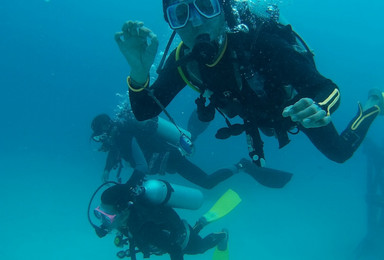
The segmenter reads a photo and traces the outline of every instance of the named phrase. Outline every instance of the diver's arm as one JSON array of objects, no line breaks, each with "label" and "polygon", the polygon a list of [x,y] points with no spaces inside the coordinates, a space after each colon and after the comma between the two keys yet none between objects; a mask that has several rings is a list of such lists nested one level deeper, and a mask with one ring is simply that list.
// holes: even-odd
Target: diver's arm
[{"label": "diver's arm", "polygon": [[[299,51],[289,43],[280,38],[269,36],[265,44],[270,44],[269,49],[270,54],[273,58],[268,68],[273,73],[275,77],[287,84],[291,84],[298,93],[296,101],[302,98],[309,98],[318,104],[320,104],[326,111],[328,108],[330,113],[336,110],[340,102],[338,88],[336,84],[319,73],[309,54],[303,50]],[[330,100],[330,104],[326,102]],[[332,106],[328,107],[331,104],[332,102]]]},{"label": "diver's arm", "polygon": [[317,70],[314,64],[301,54],[295,51],[289,50],[288,49],[286,58],[290,61],[291,65],[286,68],[287,74],[287,78],[291,79],[287,82],[291,82],[298,94],[296,98],[300,98],[297,102],[285,108],[282,114],[285,117],[290,117],[293,122],[297,122],[306,128],[316,128],[325,126],[331,123],[331,114],[336,110],[340,103],[340,93],[337,86],[330,80],[322,76]]},{"label": "diver's arm", "polygon": [[290,117],[291,120],[300,124],[306,128],[316,128],[328,125],[331,121],[330,115],[338,106],[340,101],[339,99],[340,95],[337,87],[332,81],[322,76],[317,70],[309,53],[306,53],[304,49],[300,50],[285,40],[275,35],[265,34],[262,40],[260,40],[260,48],[265,49],[263,56],[264,59],[270,59],[265,61],[267,74],[272,81],[276,80],[277,85],[285,84],[293,87],[297,94],[287,106],[282,113],[283,117]]},{"label": "diver's arm", "polygon": [[340,95],[338,87],[335,83],[321,75],[316,68],[312,61],[308,61],[308,57],[303,57],[303,55],[295,51],[289,50],[281,57],[290,61],[283,66],[284,79],[286,77],[288,82],[292,82],[292,84],[299,94],[298,96],[302,98],[310,98],[324,109],[329,114],[333,113],[338,107],[340,103]]},{"label": "diver's arm", "polygon": [[157,79],[151,86],[144,89],[140,91],[134,91],[129,87],[129,96],[132,110],[137,120],[141,121],[152,118],[159,115],[162,111],[162,109],[151,96],[152,95],[165,107],[169,104],[178,93],[185,87],[185,83],[180,76],[175,65],[175,50],[168,58],[165,66],[163,71],[159,75]]},{"label": "diver's arm", "polygon": [[149,76],[149,72],[152,65],[156,56],[158,45],[158,40],[156,35],[149,29],[144,26],[143,22],[137,21],[128,21],[123,24],[121,31],[115,34],[115,40],[121,52],[127,61],[131,68],[131,72],[130,79],[133,82],[144,85],[148,80]]}]

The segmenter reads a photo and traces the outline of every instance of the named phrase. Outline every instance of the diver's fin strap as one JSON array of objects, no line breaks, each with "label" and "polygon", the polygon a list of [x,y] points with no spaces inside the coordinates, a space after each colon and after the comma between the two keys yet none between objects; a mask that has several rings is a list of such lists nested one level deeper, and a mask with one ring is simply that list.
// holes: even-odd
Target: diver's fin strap
[{"label": "diver's fin strap", "polygon": [[340,99],[340,93],[338,89],[334,89],[332,93],[323,101],[318,103],[327,113],[327,116],[330,116],[332,108],[333,107],[335,106]]},{"label": "diver's fin strap", "polygon": [[349,142],[352,147],[356,147],[360,145],[367,133],[370,126],[374,120],[380,113],[380,109],[378,106],[374,106],[364,112],[360,103],[358,106],[358,112],[354,119],[351,122],[348,127],[341,135],[347,142]]}]

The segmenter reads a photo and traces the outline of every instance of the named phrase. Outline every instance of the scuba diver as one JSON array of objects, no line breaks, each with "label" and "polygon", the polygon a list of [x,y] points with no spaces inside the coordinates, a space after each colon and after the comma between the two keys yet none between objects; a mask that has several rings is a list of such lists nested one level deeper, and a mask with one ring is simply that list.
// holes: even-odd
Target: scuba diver
[{"label": "scuba diver", "polygon": [[[154,174],[177,173],[189,181],[205,189],[210,189],[239,172],[243,170],[261,184],[273,188],[282,188],[291,178],[293,174],[286,172],[267,168],[263,169],[259,169],[253,165],[251,161],[244,158],[234,165],[220,169],[210,174],[205,172],[186,158],[184,150],[180,148],[179,140],[180,134],[178,129],[169,122],[159,117],[154,118],[140,122],[136,120],[132,112],[128,109],[124,109],[118,115],[118,119],[112,120],[107,114],[100,114],[93,119],[91,125],[93,132],[91,136],[92,140],[102,143],[98,151],[108,152],[103,174],[102,178],[104,182],[108,180],[111,170],[118,169],[117,175],[117,179],[121,182],[120,174],[123,166],[122,160],[126,160],[132,168],[148,174]],[[191,123],[196,116],[190,116],[190,124],[194,125],[192,134],[182,128],[181,131],[195,140],[204,127],[196,127],[200,122]]]},{"label": "scuba diver", "polygon": [[216,246],[213,260],[222,260],[229,259],[228,244],[228,232],[225,228],[222,232],[208,234],[203,239],[199,234],[200,230],[208,224],[224,216],[234,209],[241,201],[240,197],[233,190],[228,190],[207,213],[202,216],[193,227],[180,217],[173,208],[198,209],[203,201],[202,193],[198,190],[182,186],[175,185],[161,180],[144,180],[144,174],[135,170],[132,176],[125,185],[116,183],[104,191],[101,196],[101,204],[94,209],[94,214],[101,222],[100,227],[92,222],[90,215],[91,204],[98,191],[105,185],[112,182],[103,183],[94,193],[88,207],[88,219],[100,238],[105,236],[113,230],[118,230],[114,241],[116,246],[122,248],[129,245],[129,249],[123,249],[116,254],[120,258],[129,257],[134,260],[136,259],[136,253],[141,252],[144,258],[148,258],[152,255],[170,254],[170,260],[182,260],[184,254],[201,254]]},{"label": "scuba diver", "polygon": [[[296,134],[301,130],[321,152],[332,161],[343,163],[351,157],[363,140],[371,124],[377,116],[384,114],[384,94],[378,89],[371,90],[368,95],[368,100],[364,105],[358,104],[358,113],[340,135],[331,120],[331,114],[338,108],[340,101],[340,91],[336,84],[319,73],[316,67],[312,53],[299,35],[293,31],[291,25],[280,25],[276,11],[269,9],[273,14],[269,17],[258,16],[253,13],[247,1],[216,0],[163,0],[163,8],[164,18],[172,30],[179,35],[182,41],[179,45],[168,57],[164,65],[160,63],[157,80],[150,82],[149,72],[155,58],[158,46],[157,36],[141,22],[128,21],[122,27],[122,31],[115,34],[115,39],[120,50],[131,68],[127,81],[132,109],[137,119],[141,121],[157,116],[186,85],[198,91],[199,95],[196,101],[199,119],[203,121],[211,121],[217,112],[223,116],[227,126],[218,130],[216,137],[222,140],[245,132],[248,144],[249,156],[256,165],[265,167],[265,158],[260,131],[268,136],[276,136],[280,149],[290,142],[288,133]],[[243,120],[242,124],[231,124],[230,119],[238,116]]]},{"label": "scuba diver", "polygon": [[384,241],[384,141],[381,147],[374,143],[372,140],[368,139],[364,144],[363,151],[367,157],[366,188],[367,224],[367,234],[357,248],[356,260],[369,260],[384,259],[384,247],[383,249]]}]

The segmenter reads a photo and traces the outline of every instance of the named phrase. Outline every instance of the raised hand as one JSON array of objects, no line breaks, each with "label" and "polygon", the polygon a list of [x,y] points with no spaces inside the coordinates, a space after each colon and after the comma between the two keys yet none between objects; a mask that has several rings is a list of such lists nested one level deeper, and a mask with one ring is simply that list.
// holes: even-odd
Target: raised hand
[{"label": "raised hand", "polygon": [[122,31],[115,34],[115,39],[118,45],[120,50],[126,59],[131,68],[131,78],[136,82],[141,84],[145,83],[148,77],[150,69],[154,61],[157,52],[158,46],[158,41],[157,37],[150,29],[146,28],[142,22],[136,21],[129,21],[124,23],[122,27]]}]

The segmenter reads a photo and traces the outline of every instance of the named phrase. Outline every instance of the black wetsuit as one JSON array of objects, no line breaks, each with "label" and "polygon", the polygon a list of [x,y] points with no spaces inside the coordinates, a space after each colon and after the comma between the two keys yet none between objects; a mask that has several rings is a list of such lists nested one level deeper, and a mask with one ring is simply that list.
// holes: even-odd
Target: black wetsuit
[{"label": "black wetsuit", "polygon": [[139,198],[130,209],[130,214],[126,226],[119,229],[120,232],[127,237],[130,237],[130,243],[134,243],[134,246],[138,248],[144,255],[144,257],[148,257],[152,254],[160,255],[168,253],[172,260],[182,260],[184,254],[200,254],[220,243],[226,236],[224,232],[212,233],[203,238],[188,224],[180,218],[173,208],[162,205],[153,205]]},{"label": "black wetsuit", "polygon": [[[250,143],[254,150],[250,154],[251,158],[264,157],[263,144],[258,130],[277,137],[281,148],[289,143],[288,132],[296,127],[305,133],[319,150],[330,159],[337,162],[343,162],[351,157],[363,139],[371,123],[378,113],[366,120],[357,129],[353,130],[349,126],[340,136],[332,123],[324,127],[307,129],[282,116],[283,109],[306,97],[313,99],[326,111],[333,112],[339,105],[339,94],[337,86],[330,80],[322,76],[317,70],[310,54],[296,42],[296,38],[293,38],[290,26],[284,27],[280,33],[275,33],[273,25],[267,24],[257,32],[227,34],[227,47],[222,58],[215,66],[211,67],[193,60],[181,65],[182,70],[187,80],[200,89],[201,93],[208,90],[212,93],[209,98],[211,104],[204,108],[217,108],[230,118],[240,116],[244,121],[245,131],[250,138]],[[160,101],[163,106],[167,106],[172,100],[187,84],[177,69],[175,51],[168,58],[163,70],[155,82],[151,86],[140,92],[135,92],[131,90],[129,95],[133,112],[138,120],[144,120],[158,115],[162,110],[148,93],[148,89]],[[180,52],[182,57],[186,49],[183,44]]]},{"label": "black wetsuit", "polygon": [[106,164],[104,170],[109,172],[113,169],[118,167],[122,159],[128,162],[134,168],[148,174],[152,174],[177,173],[186,179],[199,186],[208,189],[229,178],[234,174],[234,169],[224,168],[218,170],[209,175],[190,161],[177,150],[155,134],[156,126],[149,121],[149,125],[146,129],[138,128],[133,124],[127,123],[115,123],[111,135],[109,145],[104,149],[108,151]]},{"label": "black wetsuit", "polygon": [[102,146],[100,150],[109,152],[108,153],[105,166],[104,171],[110,172],[111,170],[123,165],[121,161],[123,159],[129,163],[131,167],[142,172],[147,173],[148,171],[148,167],[147,162],[143,153],[134,135],[134,128],[124,124],[118,123],[114,123],[111,131],[107,140],[107,142],[103,142]]}]

